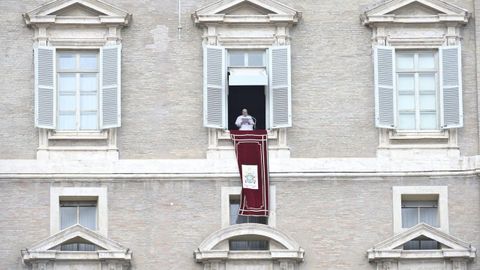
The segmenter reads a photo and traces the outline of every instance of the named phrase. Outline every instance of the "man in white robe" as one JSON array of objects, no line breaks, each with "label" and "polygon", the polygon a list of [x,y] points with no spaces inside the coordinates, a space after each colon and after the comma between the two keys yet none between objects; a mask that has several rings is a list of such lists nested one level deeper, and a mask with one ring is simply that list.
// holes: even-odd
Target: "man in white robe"
[{"label": "man in white robe", "polygon": [[252,116],[248,115],[248,113],[247,109],[243,109],[242,111],[242,115],[238,116],[235,122],[236,126],[239,127],[239,130],[253,130],[255,123],[254,119]]}]

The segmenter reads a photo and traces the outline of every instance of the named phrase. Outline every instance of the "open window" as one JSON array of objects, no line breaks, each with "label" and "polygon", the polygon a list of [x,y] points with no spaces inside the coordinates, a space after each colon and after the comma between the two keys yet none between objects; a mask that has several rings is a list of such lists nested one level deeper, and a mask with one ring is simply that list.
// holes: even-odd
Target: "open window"
[{"label": "open window", "polygon": [[247,108],[250,114],[257,119],[257,129],[272,129],[286,127],[290,127],[292,123],[291,114],[290,50],[290,46],[275,46],[262,50],[246,50],[232,49],[227,50],[221,46],[204,46],[204,125],[207,127],[223,129],[237,129],[234,124],[236,117],[241,114],[242,108]]}]

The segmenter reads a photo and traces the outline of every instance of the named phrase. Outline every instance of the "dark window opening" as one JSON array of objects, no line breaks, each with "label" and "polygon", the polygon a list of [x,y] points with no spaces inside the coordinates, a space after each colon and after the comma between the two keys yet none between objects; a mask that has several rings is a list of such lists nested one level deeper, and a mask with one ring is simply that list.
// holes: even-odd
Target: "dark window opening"
[{"label": "dark window opening", "polygon": [[229,86],[228,103],[228,129],[233,130],[238,130],[238,128],[235,124],[236,118],[241,115],[242,109],[246,108],[249,114],[256,119],[256,129],[266,129],[266,107],[265,86]]},{"label": "dark window opening", "polygon": [[418,237],[404,244],[403,247],[404,250],[431,250],[440,249],[440,243],[434,240],[424,237]]},{"label": "dark window opening", "polygon": [[236,251],[249,250],[269,250],[269,242],[266,240],[230,240],[229,242],[229,246],[230,250]]}]

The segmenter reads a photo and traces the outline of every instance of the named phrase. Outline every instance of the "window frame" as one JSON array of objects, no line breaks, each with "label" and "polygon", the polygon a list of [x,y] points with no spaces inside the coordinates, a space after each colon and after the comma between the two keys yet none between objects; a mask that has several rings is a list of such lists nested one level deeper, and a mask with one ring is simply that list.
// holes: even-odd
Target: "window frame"
[{"label": "window frame", "polygon": [[[397,105],[396,106],[395,116],[398,120],[397,126],[394,130],[399,133],[439,133],[441,130],[440,124],[441,116],[440,91],[440,78],[439,74],[440,70],[439,65],[439,49],[429,49],[425,48],[421,49],[407,49],[395,48],[395,89],[396,91],[395,96]],[[419,87],[419,77],[426,74],[433,74],[435,78],[435,105],[436,129],[421,129],[421,120],[420,97],[421,95]],[[415,129],[403,129],[399,128],[400,115],[401,111],[399,108],[400,92],[398,82],[399,84],[399,77],[406,74],[412,74],[414,77],[414,91],[413,91],[415,106],[413,110],[415,117]],[[423,69],[419,68],[419,55],[423,53],[433,53],[434,57],[434,69]],[[413,69],[399,69],[397,58],[402,55],[413,54],[414,59],[414,63]]]},{"label": "window frame", "polygon": [[[436,213],[436,223],[434,224],[427,224],[434,227],[438,227],[438,197],[437,200],[420,200],[406,199],[402,198],[402,227],[403,229],[407,229],[416,225],[421,222],[422,213],[422,209],[435,209]],[[413,225],[409,227],[404,227],[403,224],[404,219],[403,210],[405,209],[415,209],[416,215],[416,223]],[[427,206],[421,205],[420,201],[421,202],[429,203],[433,203],[434,206]],[[411,204],[418,204],[415,206],[404,206],[407,202]]]},{"label": "window frame", "polygon": [[[101,133],[100,124],[100,90],[101,92],[100,85],[101,74],[100,65],[100,48],[96,49],[74,49],[72,48],[68,49],[56,48],[56,57],[55,61],[57,68],[55,72],[57,89],[56,94],[56,98],[57,102],[56,107],[56,124],[55,133],[68,134],[74,133],[75,134],[90,134],[92,133],[97,134]],[[80,78],[82,74],[96,74],[96,84],[97,88],[96,93],[96,99],[97,103],[96,110],[96,129],[81,129],[81,99]],[[59,129],[60,109],[60,95],[61,93],[59,83],[61,73],[62,74],[75,74],[75,102],[76,100],[75,109],[75,129]],[[96,60],[96,69],[80,69],[80,58],[81,54],[89,53],[91,52],[95,52]],[[75,55],[75,63],[76,65],[74,69],[66,69],[64,70],[60,69],[60,55],[70,53]]]},{"label": "window frame", "polygon": [[97,209],[96,232],[106,237],[108,236],[108,210],[107,191],[107,187],[50,187],[50,234],[52,235],[60,231],[61,231],[60,208],[60,201],[92,201],[92,199],[96,199],[97,203]]},{"label": "window frame", "polygon": [[[81,217],[81,212],[80,208],[83,207],[95,207],[95,225],[93,230],[97,230],[98,226],[98,203],[95,199],[95,201],[91,200],[69,200],[64,198],[66,197],[60,197],[60,229],[63,230],[67,228],[76,224],[79,224],[85,227],[87,227],[80,223]],[[76,215],[76,223],[67,227],[63,228],[61,223],[62,217],[62,207],[75,207]],[[88,228],[91,229],[93,228]]]},{"label": "window frame", "polygon": [[[233,226],[230,223],[230,201],[232,197],[239,197],[241,193],[242,187],[235,186],[233,187],[221,187],[221,222],[222,228]],[[276,186],[271,184],[269,192],[269,212],[268,221],[266,225],[272,227],[276,227]],[[265,224],[257,223],[246,223],[249,224],[258,224],[265,227]]]},{"label": "window frame", "polygon": [[392,186],[393,212],[393,229],[395,234],[403,232],[410,228],[403,228],[402,224],[402,197],[403,195],[419,197],[431,198],[431,196],[438,196],[438,212],[437,216],[438,222],[438,229],[444,232],[449,233],[448,205],[448,186]]}]

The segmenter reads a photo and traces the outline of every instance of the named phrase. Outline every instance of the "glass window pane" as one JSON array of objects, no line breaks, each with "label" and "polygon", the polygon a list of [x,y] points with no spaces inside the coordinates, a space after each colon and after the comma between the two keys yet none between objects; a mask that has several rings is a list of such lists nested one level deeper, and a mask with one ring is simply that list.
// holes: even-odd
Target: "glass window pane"
[{"label": "glass window pane", "polygon": [[97,128],[97,113],[95,112],[81,112],[80,119],[80,129],[85,130],[96,130]]},{"label": "glass window pane", "polygon": [[264,53],[260,51],[252,51],[248,52],[248,66],[264,66]]},{"label": "glass window pane", "polygon": [[231,202],[230,205],[230,224],[232,225],[237,224],[237,220],[239,209],[239,202]]},{"label": "glass window pane", "polygon": [[80,98],[80,105],[81,111],[96,111],[97,109],[97,95],[95,94],[91,95],[93,94],[85,95],[87,94],[82,94]]},{"label": "glass window pane", "polygon": [[59,67],[57,67],[61,70],[71,70],[76,68],[76,55],[73,53],[68,53],[62,52],[64,53],[59,53],[58,59]]},{"label": "glass window pane", "polygon": [[245,66],[244,59],[244,52],[238,51],[230,51],[229,54],[229,62],[230,66]]},{"label": "glass window pane", "polygon": [[94,251],[96,250],[96,246],[94,244],[86,243],[78,243],[78,251]]},{"label": "glass window pane", "polygon": [[75,91],[76,85],[76,81],[75,74],[59,74],[58,83],[59,92],[60,91]]},{"label": "glass window pane", "polygon": [[439,247],[438,242],[434,240],[420,240],[420,249],[423,250],[429,250],[438,249]]},{"label": "glass window pane", "polygon": [[415,87],[415,82],[414,75],[412,74],[400,74],[398,77],[398,83],[397,81],[399,91],[414,91]]},{"label": "glass window pane", "polygon": [[80,91],[97,91],[98,86],[97,79],[97,74],[80,74]]},{"label": "glass window pane", "polygon": [[426,113],[422,112],[420,115],[420,128],[423,130],[435,130],[438,128],[437,125],[437,120],[436,113]]},{"label": "glass window pane", "polygon": [[436,96],[434,95],[420,95],[420,110],[427,110],[436,111]]},{"label": "glass window pane", "polygon": [[70,113],[60,112],[58,118],[58,129],[61,130],[75,130],[76,128],[75,114],[74,113]]},{"label": "glass window pane", "polygon": [[267,250],[269,249],[269,245],[268,241],[264,240],[230,240],[229,242],[230,246],[230,250],[238,251],[241,250]]},{"label": "glass window pane", "polygon": [[75,95],[71,94],[61,94],[59,97],[58,104],[59,110],[62,111],[75,111],[76,107],[76,100]]},{"label": "glass window pane", "polygon": [[97,67],[97,54],[95,53],[83,53],[81,54],[80,55],[80,69],[96,69]]},{"label": "glass window pane", "polygon": [[438,225],[437,218],[438,208],[420,208],[420,222],[421,222],[437,227]]},{"label": "glass window pane", "polygon": [[415,108],[415,99],[414,95],[399,95],[398,100],[398,108],[400,111],[405,110],[414,110]]},{"label": "glass window pane", "polygon": [[422,91],[435,91],[435,75],[433,74],[422,74],[420,75],[419,76],[419,90]]},{"label": "glass window pane", "polygon": [[62,206],[61,208],[60,206],[60,212],[61,226],[60,226],[62,230],[76,224],[77,222],[77,207],[66,206]]},{"label": "glass window pane", "polygon": [[415,114],[411,113],[400,113],[399,116],[399,129],[410,130],[414,130],[416,129]]},{"label": "glass window pane", "polygon": [[76,243],[71,243],[69,244],[62,244],[61,247],[61,251],[78,251],[78,244]]},{"label": "glass window pane", "polygon": [[418,56],[418,68],[423,69],[435,69],[435,60],[434,53],[430,52],[428,53],[419,53]]},{"label": "glass window pane", "polygon": [[397,67],[400,69],[413,69],[414,67],[414,54],[408,54],[400,53],[402,54],[397,54],[396,63],[397,61]]},{"label": "glass window pane", "polygon": [[402,208],[402,228],[409,228],[417,224],[418,224],[418,208]]},{"label": "glass window pane", "polygon": [[92,230],[96,230],[96,207],[92,206],[80,206],[79,209],[79,223],[83,226]]}]

